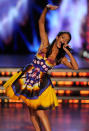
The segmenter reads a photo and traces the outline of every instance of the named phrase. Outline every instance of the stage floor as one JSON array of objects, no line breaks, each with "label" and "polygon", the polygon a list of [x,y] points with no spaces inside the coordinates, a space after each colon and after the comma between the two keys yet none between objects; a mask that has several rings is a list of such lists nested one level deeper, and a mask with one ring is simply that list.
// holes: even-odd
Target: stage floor
[{"label": "stage floor", "polygon": [[[31,54],[25,55],[27,54],[23,55],[19,54],[21,55],[12,55],[8,54],[10,55],[0,55],[0,68],[19,68],[23,67],[27,64],[31,63],[35,55],[36,54]],[[89,69],[89,62],[86,61],[77,54],[72,56],[76,57],[75,58],[79,66],[79,69]],[[56,68],[67,68],[67,67],[61,64],[55,67]]]},{"label": "stage floor", "polygon": [[[60,104],[59,107],[55,108],[57,109],[55,110],[46,111],[48,115],[51,124],[52,130],[53,131],[89,131],[89,104],[80,104],[82,105],[76,104],[68,104],[70,105],[64,104],[66,105]],[[13,104],[0,105],[0,131],[35,131],[32,124],[30,120],[29,112],[27,106],[23,104],[18,104],[20,103],[15,104],[11,103]]]}]

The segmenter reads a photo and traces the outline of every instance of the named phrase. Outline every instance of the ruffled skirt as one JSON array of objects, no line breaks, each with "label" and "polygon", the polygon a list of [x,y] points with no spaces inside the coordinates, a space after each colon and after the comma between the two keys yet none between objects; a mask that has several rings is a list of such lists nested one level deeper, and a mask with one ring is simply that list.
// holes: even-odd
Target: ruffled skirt
[{"label": "ruffled skirt", "polygon": [[44,78],[43,82],[47,84],[43,85],[42,83],[40,84],[44,86],[40,87],[36,87],[32,89],[25,87],[24,89],[24,75],[23,71],[20,71],[18,72],[11,77],[3,86],[5,87],[6,93],[6,94],[9,98],[17,100],[22,99],[27,105],[28,106],[31,108],[36,109],[43,109],[56,108],[54,107],[58,106],[58,101],[56,96],[55,91],[51,82],[50,78],[48,76],[46,80]]}]

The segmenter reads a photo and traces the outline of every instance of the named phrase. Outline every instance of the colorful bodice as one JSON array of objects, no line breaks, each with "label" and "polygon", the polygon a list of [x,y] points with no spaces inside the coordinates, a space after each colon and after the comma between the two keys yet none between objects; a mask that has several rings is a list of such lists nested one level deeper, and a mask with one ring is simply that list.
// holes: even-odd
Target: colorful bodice
[{"label": "colorful bodice", "polygon": [[52,67],[48,65],[44,59],[40,59],[36,57],[35,57],[32,64],[33,64],[36,69],[42,71],[42,72],[46,72],[50,69],[52,68]]},{"label": "colorful bodice", "polygon": [[25,84],[28,85],[30,85],[32,88],[35,84],[39,83],[37,84],[40,84],[40,78],[42,77],[41,74],[43,73],[47,73],[47,71],[53,67],[53,65],[52,61],[51,61],[45,57],[46,56],[42,53],[40,53],[36,55],[32,63],[33,68],[29,70],[28,71],[26,74],[26,80]]}]

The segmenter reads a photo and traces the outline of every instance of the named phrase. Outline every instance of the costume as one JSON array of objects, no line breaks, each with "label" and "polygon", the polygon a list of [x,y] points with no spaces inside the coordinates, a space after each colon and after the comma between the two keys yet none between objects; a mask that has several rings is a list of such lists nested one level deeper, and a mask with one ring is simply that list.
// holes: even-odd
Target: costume
[{"label": "costume", "polygon": [[53,61],[47,58],[46,58],[44,53],[40,51],[40,52],[36,54],[35,59],[34,57],[33,61],[30,65],[26,66],[21,70],[11,77],[4,85],[5,89],[6,89],[6,93],[9,98],[16,99],[21,99],[30,107],[34,109],[49,109],[47,108],[58,106],[58,103],[54,88],[53,87],[52,83],[50,79],[50,77],[47,73],[47,71],[51,69],[53,66]]}]

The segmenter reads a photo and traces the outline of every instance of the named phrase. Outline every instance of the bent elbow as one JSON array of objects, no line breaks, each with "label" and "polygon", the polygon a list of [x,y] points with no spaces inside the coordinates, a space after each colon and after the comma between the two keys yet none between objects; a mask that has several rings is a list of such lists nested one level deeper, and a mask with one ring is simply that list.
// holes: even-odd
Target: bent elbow
[{"label": "bent elbow", "polygon": [[75,68],[74,66],[74,70],[78,70],[79,69],[77,65]]},{"label": "bent elbow", "polygon": [[41,23],[44,23],[44,21],[41,17],[38,21],[39,26]]}]

